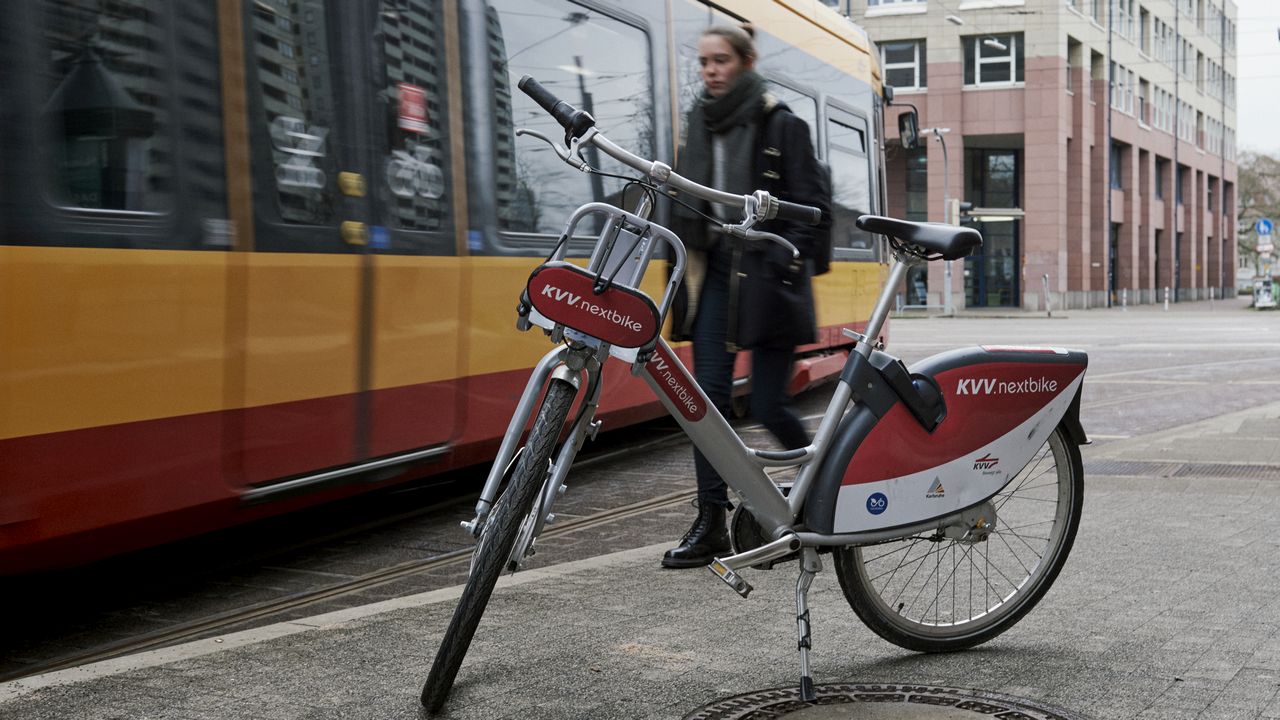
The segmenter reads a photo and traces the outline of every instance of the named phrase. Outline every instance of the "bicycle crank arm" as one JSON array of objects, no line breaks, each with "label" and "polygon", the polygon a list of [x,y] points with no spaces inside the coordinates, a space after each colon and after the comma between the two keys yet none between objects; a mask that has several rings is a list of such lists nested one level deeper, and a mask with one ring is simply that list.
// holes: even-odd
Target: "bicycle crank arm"
[{"label": "bicycle crank arm", "polygon": [[787,533],[783,537],[751,550],[725,558],[716,558],[707,566],[711,571],[732,588],[743,598],[747,598],[753,587],[737,571],[742,568],[779,559],[800,549],[801,543],[794,533]]}]

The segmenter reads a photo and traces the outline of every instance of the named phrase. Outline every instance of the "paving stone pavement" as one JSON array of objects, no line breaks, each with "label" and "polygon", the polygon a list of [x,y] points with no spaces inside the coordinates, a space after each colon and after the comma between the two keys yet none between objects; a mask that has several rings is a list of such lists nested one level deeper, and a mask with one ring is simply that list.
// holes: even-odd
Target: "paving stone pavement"
[{"label": "paving stone pavement", "polygon": [[[1241,476],[1099,476],[1086,478],[1085,512],[1072,556],[1046,599],[1013,629],[979,649],[947,655],[917,655],[887,644],[861,625],[846,603],[831,571],[819,575],[810,598],[815,632],[814,673],[818,682],[901,682],[971,688],[1024,697],[1098,720],[1280,718],[1280,584],[1276,571],[1280,530],[1280,481],[1243,472],[1252,465],[1275,463],[1280,441],[1280,402],[1084,450],[1086,464],[1107,461],[1238,465]],[[663,571],[657,565],[663,544],[537,569],[504,580],[491,602],[445,714],[446,718],[677,718],[721,697],[793,684],[796,673],[792,614],[795,576],[788,568],[750,574],[757,591],[744,601],[703,570]],[[419,718],[418,689],[459,591],[456,586],[0,685],[0,719],[29,720],[56,718],[274,719]]]}]

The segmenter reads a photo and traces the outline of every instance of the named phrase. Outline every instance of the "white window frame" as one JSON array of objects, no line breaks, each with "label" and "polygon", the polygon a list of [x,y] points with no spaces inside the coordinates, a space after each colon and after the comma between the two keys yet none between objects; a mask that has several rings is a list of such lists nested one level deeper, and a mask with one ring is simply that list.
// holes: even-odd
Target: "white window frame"
[{"label": "white window frame", "polygon": [[927,0],[868,0],[866,15],[870,17],[885,15],[914,14],[922,14],[928,12]]},{"label": "white window frame", "polygon": [[[924,46],[925,41],[921,39],[905,39],[903,40],[884,41],[880,43],[882,69],[885,82],[888,83],[888,75],[891,70],[911,69],[913,73],[913,84],[904,86],[894,85],[895,91],[900,90],[908,91],[927,89],[927,73],[923,73],[924,67],[921,57],[921,51]],[[898,45],[911,43],[914,59],[910,62],[889,63],[886,58],[886,45]],[[922,74],[925,74],[925,85],[920,82]]]},{"label": "white window frame", "polygon": [[[1006,87],[1020,85],[1024,80],[1017,79],[1017,64],[1016,55],[1019,49],[1019,32],[1010,34],[996,34],[980,36],[972,36],[973,42],[973,55],[971,59],[974,65],[973,83],[963,86],[972,88],[981,87]],[[989,38],[1003,42],[1007,39],[1007,55],[995,58],[982,58],[983,41]],[[983,82],[982,77],[982,67],[991,65],[1007,65],[1009,69],[1009,80]]]}]

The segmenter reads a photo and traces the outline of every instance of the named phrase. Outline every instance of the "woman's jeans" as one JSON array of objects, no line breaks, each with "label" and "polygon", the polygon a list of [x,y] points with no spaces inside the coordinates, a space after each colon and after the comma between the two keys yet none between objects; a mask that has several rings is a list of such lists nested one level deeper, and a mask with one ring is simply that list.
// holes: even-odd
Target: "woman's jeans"
[{"label": "woman's jeans", "polygon": [[[713,257],[708,264],[708,272],[700,297],[693,329],[694,375],[713,405],[729,418],[735,354],[726,349],[729,305],[728,264],[722,257]],[[786,388],[790,379],[794,348],[752,350],[750,409],[752,416],[766,427],[786,449],[802,448],[809,444],[809,438],[800,421],[790,410]],[[703,454],[695,448],[694,452],[699,505],[730,507],[726,484]]]}]

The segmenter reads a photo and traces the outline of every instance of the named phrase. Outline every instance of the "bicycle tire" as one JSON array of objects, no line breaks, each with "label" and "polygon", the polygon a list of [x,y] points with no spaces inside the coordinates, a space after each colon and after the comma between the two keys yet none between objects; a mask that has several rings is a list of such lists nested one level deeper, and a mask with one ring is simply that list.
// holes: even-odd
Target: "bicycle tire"
[{"label": "bicycle tire", "polygon": [[[948,539],[939,531],[872,545],[841,547],[834,552],[838,579],[846,598],[861,620],[881,638],[906,649],[922,652],[948,652],[969,648],[989,641],[1014,625],[1040,601],[1060,572],[1072,547],[1083,506],[1083,469],[1078,447],[1071,442],[1064,428],[1059,425],[1033,457],[991,501],[997,508],[996,527],[984,541],[970,542]],[[979,575],[984,602],[975,613],[974,598],[975,569]],[[1042,539],[1024,531],[1048,524],[1048,531]],[[968,615],[958,601],[962,592],[968,592]],[[942,578],[943,562],[949,554],[952,562],[946,578]],[[1033,560],[1023,561],[1035,552],[1043,539],[1043,552]],[[950,608],[943,613],[948,587],[950,591]],[[1039,481],[1052,471],[1053,482]],[[960,587],[967,569],[967,590]],[[1012,579],[1020,567],[1021,581]],[[959,561],[963,553],[967,567]]]},{"label": "bicycle tire", "polygon": [[475,563],[422,689],[421,703],[429,713],[436,714],[446,701],[497,581],[507,565],[520,524],[530,511],[547,474],[547,465],[576,394],[576,388],[567,381],[555,379],[550,384],[520,458],[505,491],[499,497],[478,542]]}]

